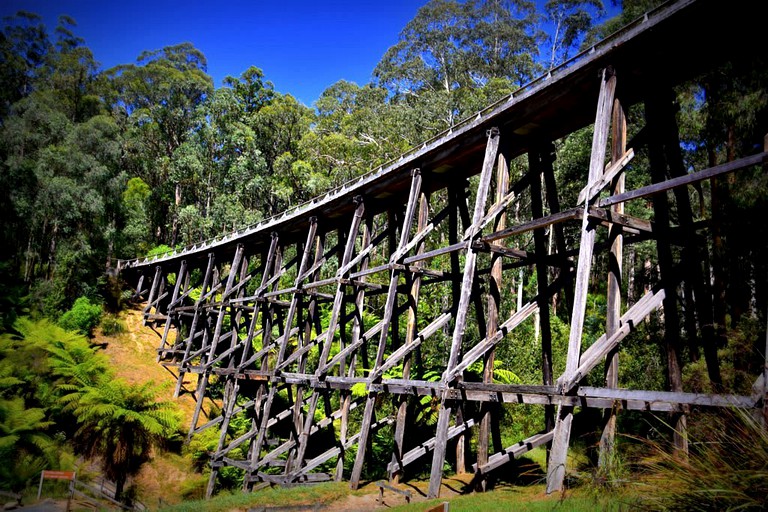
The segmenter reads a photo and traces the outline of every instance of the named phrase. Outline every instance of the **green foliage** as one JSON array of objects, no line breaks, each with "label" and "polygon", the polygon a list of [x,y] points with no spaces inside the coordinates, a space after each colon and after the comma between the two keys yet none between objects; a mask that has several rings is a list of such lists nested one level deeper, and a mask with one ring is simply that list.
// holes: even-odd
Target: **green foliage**
[{"label": "green foliage", "polygon": [[90,336],[95,328],[100,322],[103,311],[102,305],[94,304],[86,297],[81,297],[76,300],[71,309],[63,314],[58,322],[64,329],[73,331]]},{"label": "green foliage", "polygon": [[44,432],[51,423],[45,420],[45,411],[40,408],[27,408],[24,399],[20,397],[15,397],[10,399],[0,399],[0,459],[3,463],[0,467],[0,487],[16,491],[21,490],[42,469],[56,462],[54,446],[50,439]]},{"label": "green foliage", "polygon": [[644,467],[650,473],[648,479],[637,484],[642,489],[651,488],[652,492],[643,493],[640,503],[647,509],[672,511],[695,510],[765,510],[765,495],[768,491],[768,434],[760,422],[746,411],[732,410],[707,415],[700,429],[695,428],[690,437],[691,449],[688,457],[679,456],[669,446],[662,444],[650,444],[656,455],[645,462]]},{"label": "green foliage", "polygon": [[116,483],[116,494],[120,499],[127,477],[136,474],[144,463],[149,460],[151,447],[173,435],[177,429],[179,421],[174,406],[171,402],[157,402],[156,390],[151,382],[133,386],[116,379],[100,379],[95,386],[73,391],[63,398],[77,419],[79,427],[74,438],[77,448],[88,456],[100,458],[105,476]]},{"label": "green foliage", "polygon": [[173,403],[156,401],[156,390],[151,383],[133,386],[115,379],[103,355],[90,345],[86,337],[45,320],[35,321],[22,317],[14,325],[15,332],[0,335],[0,457],[10,462],[0,470],[9,472],[9,485],[24,486],[28,478],[39,475],[39,467],[56,468],[61,464],[59,453],[66,453],[66,446],[74,446],[78,453],[101,459],[105,475],[115,481],[121,491],[127,476],[134,474],[149,457],[151,447],[174,436],[179,423]]}]

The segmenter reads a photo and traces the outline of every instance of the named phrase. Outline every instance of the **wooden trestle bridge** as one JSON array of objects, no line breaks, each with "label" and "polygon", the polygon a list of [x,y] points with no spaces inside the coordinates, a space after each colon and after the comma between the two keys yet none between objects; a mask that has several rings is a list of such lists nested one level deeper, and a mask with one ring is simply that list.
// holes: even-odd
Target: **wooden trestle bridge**
[{"label": "wooden trestle bridge", "polygon": [[[687,185],[764,163],[766,152],[699,171],[684,167],[675,116],[673,87],[723,63],[761,50],[759,17],[746,11],[748,3],[683,0],[665,4],[539,79],[386,166],[258,225],[159,257],[118,262],[122,275],[138,284],[146,324],[160,328],[159,361],[177,375],[177,394],[193,381],[196,404],[190,435],[215,426],[222,432],[211,460],[210,496],[221,466],[243,468],[245,489],[259,482],[286,484],[348,478],[356,488],[376,430],[394,426],[394,452],[387,469],[395,479],[420,457],[432,457],[429,496],[438,496],[449,439],[464,443],[474,429],[478,437],[475,469],[479,479],[535,447],[549,444],[547,492],[562,488],[575,407],[606,409],[601,448],[611,450],[617,410],[632,409],[672,413],[677,447],[686,449],[685,422],[691,407],[763,408],[765,388],[761,377],[752,396],[683,393],[679,336],[681,320],[701,341],[711,379],[718,385],[719,373],[707,271],[703,266],[707,222],[694,222]],[[618,389],[617,360],[622,339],[648,316],[663,309],[668,392]],[[492,382],[495,350],[515,328],[531,317],[538,318],[539,340],[528,345],[541,356],[541,385],[504,385]],[[553,167],[553,141],[594,122],[590,161],[577,204],[561,205]],[[660,278],[638,301],[621,303],[623,245],[650,240],[656,247]],[[541,430],[509,447],[491,443],[498,403],[539,404],[547,410]],[[588,287],[599,279],[607,279],[607,321],[604,334],[584,350],[582,346]],[[570,332],[564,373],[553,375],[550,305],[554,296],[570,309]],[[409,439],[409,402],[426,395],[439,402],[438,418],[430,439]],[[414,365],[424,341],[437,336],[445,340],[445,365],[438,381],[425,380]],[[522,266],[536,268],[538,294],[527,303],[509,306],[510,281]],[[625,192],[624,171],[639,151],[647,154],[653,183]],[[201,423],[204,401],[213,382],[224,390],[219,415]],[[635,199],[653,204],[654,222],[625,215],[622,205]],[[643,126],[627,141],[627,108],[644,103]],[[609,253],[609,275],[594,276],[593,254]],[[377,400],[388,394],[396,405],[393,416],[377,417]],[[237,440],[227,437],[228,425],[239,417],[251,427]],[[587,374],[606,371],[603,388],[581,385]],[[483,364],[482,380],[471,382],[464,373],[472,364]],[[677,302],[694,296],[696,305],[679,318]],[[511,173],[511,160],[519,167],[527,155],[527,169]],[[377,312],[375,321],[365,322],[364,310]]]}]

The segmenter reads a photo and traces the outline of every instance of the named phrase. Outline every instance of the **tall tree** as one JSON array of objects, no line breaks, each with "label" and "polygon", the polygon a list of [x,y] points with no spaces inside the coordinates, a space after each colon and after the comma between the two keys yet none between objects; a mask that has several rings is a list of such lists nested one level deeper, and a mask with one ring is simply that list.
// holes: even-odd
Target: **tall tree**
[{"label": "tall tree", "polygon": [[602,0],[548,0],[544,6],[546,21],[552,24],[553,28],[547,38],[550,44],[549,67],[552,68],[568,59],[571,50],[579,45],[580,41],[593,27],[595,19],[603,15],[605,11]]},{"label": "tall tree", "polygon": [[[158,50],[145,52],[140,55],[136,64],[118,66],[106,72],[110,87],[103,92],[105,99],[127,119],[128,161],[132,172],[150,186],[153,196],[151,217],[154,229],[161,239],[175,245],[178,230],[177,214],[183,203],[183,183],[179,176],[171,176],[171,163],[175,151],[186,141],[195,121],[195,110],[213,90],[212,78],[206,73],[207,63],[204,55],[190,43],[183,43]],[[166,224],[167,218],[171,219],[170,227]]]},{"label": "tall tree", "polygon": [[456,91],[465,88],[481,88],[494,78],[502,78],[516,84],[525,83],[537,70],[535,59],[538,41],[543,36],[535,29],[536,15],[533,3],[526,0],[505,1],[499,0],[473,0],[463,3],[453,0],[432,0],[421,8],[400,34],[400,42],[388,49],[374,71],[375,80],[401,96],[415,96],[430,104],[428,110],[438,107],[445,125],[452,125],[458,116],[466,115]]}]

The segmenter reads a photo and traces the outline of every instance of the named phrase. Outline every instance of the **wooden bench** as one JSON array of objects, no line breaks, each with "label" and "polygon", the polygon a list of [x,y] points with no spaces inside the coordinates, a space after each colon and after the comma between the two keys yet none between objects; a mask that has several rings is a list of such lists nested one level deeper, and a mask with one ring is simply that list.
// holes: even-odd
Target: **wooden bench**
[{"label": "wooden bench", "polygon": [[376,482],[376,484],[379,488],[379,495],[378,502],[383,505],[384,490],[385,488],[391,491],[401,495],[405,496],[406,502],[410,503],[411,498],[412,494],[410,490],[401,489],[394,486],[383,480],[381,480]]}]

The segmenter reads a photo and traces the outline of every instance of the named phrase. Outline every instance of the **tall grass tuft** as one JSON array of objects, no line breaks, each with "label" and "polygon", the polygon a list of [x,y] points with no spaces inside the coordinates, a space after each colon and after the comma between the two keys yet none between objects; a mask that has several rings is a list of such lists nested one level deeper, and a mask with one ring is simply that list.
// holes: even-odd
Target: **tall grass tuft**
[{"label": "tall grass tuft", "polygon": [[768,433],[759,420],[743,410],[724,410],[711,416],[691,434],[689,455],[675,454],[671,447],[652,444],[655,454],[643,463],[650,475],[640,484],[643,496],[640,500],[640,505],[649,510],[681,511],[696,510],[729,511],[768,510]]},{"label": "tall grass tuft", "polygon": [[106,336],[110,336],[126,332],[127,328],[125,324],[118,316],[110,314],[105,314],[101,319],[100,326],[102,330],[102,334]]}]

